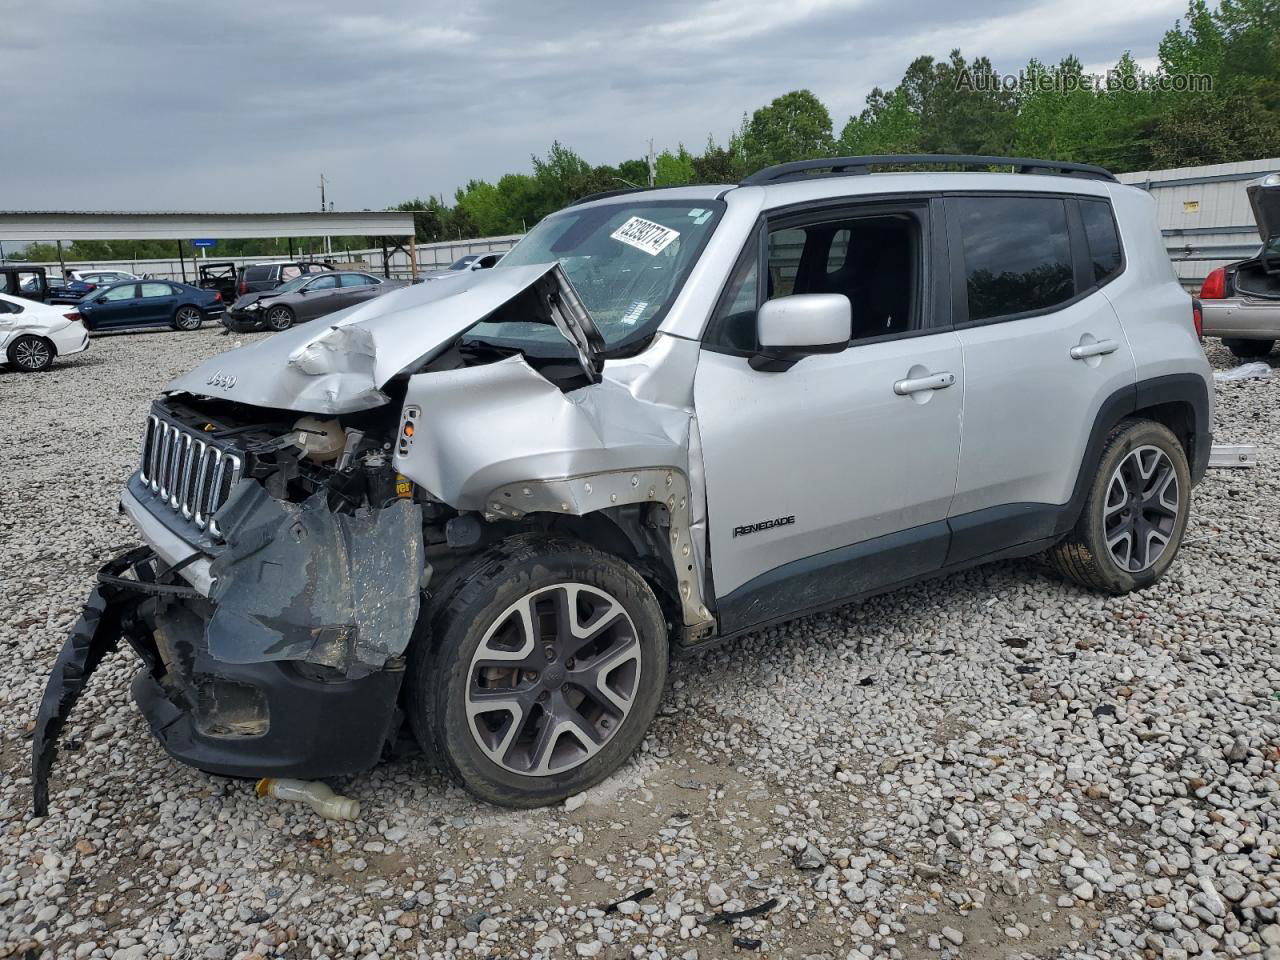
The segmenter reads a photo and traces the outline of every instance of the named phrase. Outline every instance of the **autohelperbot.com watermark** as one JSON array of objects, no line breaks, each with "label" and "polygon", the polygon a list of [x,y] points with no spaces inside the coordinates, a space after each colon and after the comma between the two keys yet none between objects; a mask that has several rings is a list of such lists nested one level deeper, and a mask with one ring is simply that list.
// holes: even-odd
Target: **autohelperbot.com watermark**
[{"label": "autohelperbot.com watermark", "polygon": [[1063,71],[1031,71],[1021,70],[1016,73],[975,72],[965,69],[957,74],[955,84],[956,91],[989,92],[1058,93],[1066,94],[1082,90],[1092,92],[1145,92],[1210,93],[1213,89],[1213,77],[1209,74],[1185,73],[1138,73],[1115,70],[1098,73]]}]

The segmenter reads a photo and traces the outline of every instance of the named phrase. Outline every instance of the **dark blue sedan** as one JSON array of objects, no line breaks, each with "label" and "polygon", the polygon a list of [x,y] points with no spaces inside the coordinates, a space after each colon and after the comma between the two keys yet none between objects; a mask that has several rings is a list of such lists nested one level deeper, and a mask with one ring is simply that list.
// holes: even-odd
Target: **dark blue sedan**
[{"label": "dark blue sedan", "polygon": [[169,326],[176,330],[191,331],[199,329],[205,320],[219,319],[226,308],[220,293],[173,281],[142,280],[122,282],[99,288],[76,304],[85,326],[90,332],[130,327]]}]

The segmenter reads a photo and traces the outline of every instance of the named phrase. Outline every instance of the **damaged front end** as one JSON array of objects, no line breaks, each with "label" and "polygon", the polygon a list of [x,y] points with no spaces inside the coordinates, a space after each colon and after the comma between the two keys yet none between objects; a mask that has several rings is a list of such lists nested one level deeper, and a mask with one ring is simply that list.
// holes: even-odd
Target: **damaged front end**
[{"label": "damaged front end", "polygon": [[397,727],[396,704],[407,647],[416,625],[425,570],[422,505],[414,501],[412,485],[395,475],[376,417],[323,420],[290,416],[195,398],[158,400],[147,423],[141,464],[122,494],[122,504],[149,544],[107,563],[49,678],[33,737],[34,808],[39,815],[47,808],[47,781],[59,734],[89,676],[108,654],[126,642],[143,662],[130,690],[157,738],[175,759],[212,773],[235,776],[273,775],[311,778],[355,772],[373,765]]},{"label": "damaged front end", "polygon": [[[147,546],[108,563],[48,682],[33,738],[35,810],[43,815],[57,738],[92,671],[124,641],[143,661],[131,693],[169,755],[215,775],[311,779],[353,773],[372,766],[401,727],[398,697],[429,580],[504,538],[531,531],[582,538],[625,556],[656,588],[675,634],[690,644],[710,636],[715,621],[703,595],[705,520],[692,392],[697,343],[658,335],[643,356],[612,360],[605,373],[601,335],[560,265],[546,264],[475,272],[454,282],[405,288],[313,325],[295,328],[216,357],[170,384],[148,418],[140,463],[120,499]],[[471,332],[481,324],[513,321],[556,330],[570,349],[526,350]]]}]

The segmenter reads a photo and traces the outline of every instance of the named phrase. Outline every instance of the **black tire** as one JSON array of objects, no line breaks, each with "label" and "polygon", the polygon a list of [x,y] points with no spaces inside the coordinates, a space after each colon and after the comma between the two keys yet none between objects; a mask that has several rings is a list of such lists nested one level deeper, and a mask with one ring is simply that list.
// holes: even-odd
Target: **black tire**
[{"label": "black tire", "polygon": [[10,344],[7,350],[8,362],[23,372],[40,372],[46,370],[51,366],[56,355],[56,348],[52,342],[36,335],[26,334],[18,337]]},{"label": "black tire", "polygon": [[[426,755],[439,758],[455,780],[481,799],[506,807],[529,808],[551,804],[588,788],[614,772],[639,745],[656,712],[665,682],[668,652],[667,625],[651,588],[633,568],[612,555],[572,540],[526,535],[508,539],[451,574],[424,613],[424,626],[410,648],[404,703],[411,729]],[[510,611],[525,602],[536,615],[539,635],[529,646],[544,662],[539,671],[479,666],[472,661],[492,630],[487,651],[508,650],[497,642],[505,627],[522,621]],[[575,683],[575,667],[585,676],[594,664],[615,662],[616,652],[637,652],[628,708],[618,720],[601,708],[605,701]],[[584,625],[616,623],[589,644],[561,633],[548,639],[548,623],[554,628],[555,612],[573,605],[575,623],[583,608],[604,596],[621,606],[625,619],[615,611],[596,620],[590,606]],[[519,716],[506,710],[507,726],[493,725],[504,711],[476,713],[474,722],[468,717],[471,691],[503,696],[524,697],[530,707]],[[547,739],[550,748],[536,754],[551,718],[568,716],[566,708],[602,739],[591,752],[574,728]],[[559,755],[569,733],[567,758],[552,772],[522,773],[512,768]],[[492,673],[514,671],[515,688],[492,681]],[[597,688],[612,676],[625,665],[597,673]],[[480,743],[482,735],[493,739],[488,753]],[[566,704],[581,695],[577,707]]]},{"label": "black tire", "polygon": [[[1048,553],[1049,565],[1063,576],[1086,588],[1117,595],[1147,588],[1162,577],[1176,557],[1189,515],[1191,484],[1185,450],[1171,431],[1160,423],[1130,418],[1115,427],[1105,442],[1099,464],[1080,515],[1071,534]],[[1176,513],[1169,518],[1168,501],[1176,502]],[[1177,490],[1169,491],[1167,475],[1171,473]],[[1150,478],[1139,475],[1145,464],[1150,464]],[[1161,472],[1167,463],[1169,473]]]},{"label": "black tire", "polygon": [[264,322],[267,329],[276,332],[286,330],[293,326],[296,321],[296,317],[293,311],[287,305],[279,304],[270,307],[265,311]]},{"label": "black tire", "polygon": [[175,330],[186,332],[197,331],[203,325],[205,318],[204,312],[197,307],[189,305],[182,305],[175,310],[172,325]]},{"label": "black tire", "polygon": [[1272,350],[1276,342],[1274,339],[1264,340],[1241,339],[1235,338],[1223,338],[1222,343],[1234,356],[1240,359],[1255,359],[1266,357]]}]

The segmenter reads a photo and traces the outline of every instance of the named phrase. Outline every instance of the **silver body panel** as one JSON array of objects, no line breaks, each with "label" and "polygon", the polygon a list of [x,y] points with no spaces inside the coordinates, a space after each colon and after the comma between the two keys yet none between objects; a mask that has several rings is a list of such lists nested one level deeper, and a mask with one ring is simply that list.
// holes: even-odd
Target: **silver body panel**
[{"label": "silver body panel", "polygon": [[[1096,415],[1102,403],[1114,392],[1135,382],[1135,365],[1125,334],[1103,288],[1066,308],[1034,317],[977,326],[959,331],[958,337],[964,358],[964,440],[951,515],[957,516],[989,507],[1017,503],[1063,504],[1069,499]],[[1111,352],[1077,360],[1071,354],[1072,348],[1091,342],[1117,347]]]},{"label": "silver body panel", "polygon": [[[783,374],[751,370],[746,358],[704,351],[698,367],[695,395],[706,477],[715,591],[718,597],[785,563],[945,518],[954,492],[961,441],[962,361],[958,336],[949,331],[927,336],[856,346],[838,354],[807,357]],[[952,387],[903,396],[893,390],[897,380],[948,371],[958,378]],[[793,516],[794,522],[735,537],[738,527]]]}]

